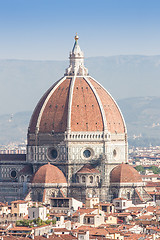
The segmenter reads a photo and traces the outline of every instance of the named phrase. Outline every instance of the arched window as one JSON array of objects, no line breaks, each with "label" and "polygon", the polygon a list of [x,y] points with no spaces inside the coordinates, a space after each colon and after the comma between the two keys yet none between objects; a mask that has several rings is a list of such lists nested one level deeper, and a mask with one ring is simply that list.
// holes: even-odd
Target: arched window
[{"label": "arched window", "polygon": [[24,182],[24,176],[22,174],[21,178],[21,182]]},{"label": "arched window", "polygon": [[130,192],[127,192],[127,199],[130,199],[131,197],[131,196]]},{"label": "arched window", "polygon": [[30,182],[30,176],[27,176],[27,182]]},{"label": "arched window", "polygon": [[93,183],[93,176],[91,176],[89,177],[90,183]]},{"label": "arched window", "polygon": [[86,181],[86,180],[85,176],[82,176],[82,183],[85,183]]},{"label": "arched window", "polygon": [[98,184],[99,182],[99,177],[97,175],[96,180]]},{"label": "arched window", "polygon": [[118,196],[117,192],[113,192],[113,199],[117,198]]},{"label": "arched window", "polygon": [[37,200],[38,202],[42,202],[42,193],[40,192],[38,192],[37,196]]}]

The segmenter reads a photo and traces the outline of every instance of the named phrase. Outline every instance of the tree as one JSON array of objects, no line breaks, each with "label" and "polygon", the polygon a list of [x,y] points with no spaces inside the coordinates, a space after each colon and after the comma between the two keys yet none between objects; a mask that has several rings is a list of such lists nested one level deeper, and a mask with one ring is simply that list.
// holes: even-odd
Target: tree
[{"label": "tree", "polygon": [[145,170],[143,166],[139,165],[134,168],[139,172],[145,172]]},{"label": "tree", "polygon": [[160,169],[158,167],[154,166],[153,166],[149,168],[154,174],[159,174],[160,173]]}]

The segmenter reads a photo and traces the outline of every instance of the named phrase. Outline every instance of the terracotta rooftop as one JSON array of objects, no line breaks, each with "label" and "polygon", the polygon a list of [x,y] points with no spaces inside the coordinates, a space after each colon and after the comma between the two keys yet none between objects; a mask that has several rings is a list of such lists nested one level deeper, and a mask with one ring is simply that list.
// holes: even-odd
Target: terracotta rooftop
[{"label": "terracotta rooftop", "polygon": [[14,200],[16,201],[12,201],[11,203],[15,203],[24,204],[28,203],[28,201],[20,200]]},{"label": "terracotta rooftop", "polygon": [[160,195],[160,192],[151,191],[147,191],[148,194],[153,195]]},{"label": "terracotta rooftop", "polygon": [[63,173],[60,169],[55,166],[50,164],[49,162],[48,164],[41,166],[35,174],[33,178],[32,183],[67,183],[66,180],[66,179]]},{"label": "terracotta rooftop", "polygon": [[[70,235],[62,235],[58,236],[53,233],[51,234],[53,235],[49,235],[49,239],[52,240],[60,240],[67,239],[67,240],[78,239]],[[23,240],[23,239],[27,240],[31,240],[31,238],[29,237],[21,237],[16,235],[18,235],[17,233],[15,234],[16,236],[3,236],[3,239],[6,240],[12,240],[10,239],[15,240],[19,239]],[[44,240],[47,238],[44,236],[34,236],[34,239],[37,240]]]},{"label": "terracotta rooftop", "polygon": [[147,182],[146,187],[160,187],[160,182],[153,182],[149,181],[151,182]]},{"label": "terracotta rooftop", "polygon": [[83,214],[89,214],[93,212],[94,212],[95,209],[91,208],[81,208],[78,210],[74,213],[73,213],[72,217],[76,217]]},{"label": "terracotta rooftop", "polygon": [[149,178],[160,177],[160,175],[158,174],[150,174],[148,175],[140,175],[144,178]]},{"label": "terracotta rooftop", "polygon": [[119,165],[114,168],[113,169],[110,174],[110,182],[113,183],[124,183],[128,182],[129,183],[133,183],[142,182],[142,180],[141,176],[136,169],[135,169],[131,166],[127,164],[126,164],[123,163]]},{"label": "terracotta rooftop", "polygon": [[95,168],[91,165],[89,164],[87,164],[83,166],[77,173],[99,173],[99,170]]},{"label": "terracotta rooftop", "polygon": [[0,207],[4,207],[8,206],[8,203],[4,203],[0,202]]},{"label": "terracotta rooftop", "polygon": [[9,231],[31,231],[32,229],[32,228],[21,226],[23,227],[14,227],[9,229]]},{"label": "terracotta rooftop", "polygon": [[125,198],[116,198],[113,200],[128,200]]},{"label": "terracotta rooftop", "polygon": [[142,215],[138,217],[137,216],[136,220],[151,220],[153,217],[153,215]]},{"label": "terracotta rooftop", "polygon": [[104,237],[108,235],[109,231],[108,233],[108,229],[102,228],[94,228],[90,230],[89,234],[92,236],[98,236],[103,237],[104,235]]},{"label": "terracotta rooftop", "polygon": [[143,209],[143,207],[138,207],[134,206],[136,207],[128,207],[126,210],[126,211],[131,212],[136,212],[144,210]]},{"label": "terracotta rooftop", "polygon": [[71,231],[65,228],[55,228],[53,227],[55,233],[58,232],[69,232]]}]

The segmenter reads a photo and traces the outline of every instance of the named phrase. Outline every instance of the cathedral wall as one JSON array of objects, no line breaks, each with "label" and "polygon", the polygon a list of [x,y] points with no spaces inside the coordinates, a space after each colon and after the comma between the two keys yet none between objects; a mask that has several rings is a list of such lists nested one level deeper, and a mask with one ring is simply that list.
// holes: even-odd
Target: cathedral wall
[{"label": "cathedral wall", "polygon": [[14,201],[20,199],[24,199],[25,195],[26,193],[27,195],[27,185],[26,183],[12,182],[0,182],[0,202],[9,202]]},{"label": "cathedral wall", "polygon": [[[48,161],[55,165],[61,169],[65,175],[69,183],[76,183],[76,174],[79,169],[87,163],[95,165],[96,168],[100,170],[100,180],[101,186],[100,190],[96,192],[102,201],[111,200],[111,196],[108,191],[110,182],[110,173],[113,168],[119,164],[123,162],[127,162],[127,143],[125,138],[125,134],[105,134],[105,136],[103,132],[73,132],[64,135],[64,140],[58,143],[58,135],[55,134],[54,141],[50,141],[50,144],[45,144],[47,141],[47,135],[45,135],[44,141],[41,140],[42,145],[32,146],[28,146],[27,162],[33,162],[34,166],[36,172],[42,164],[48,163]],[[88,191],[88,186],[84,191],[85,196],[90,195],[95,195],[92,191]],[[76,191],[79,191],[77,188],[71,189],[70,190],[76,197]],[[83,199],[84,197],[80,190],[79,195],[78,199]]]},{"label": "cathedral wall", "polygon": [[61,162],[65,162],[67,158],[67,150],[66,146],[62,143],[60,144],[54,144],[38,146],[28,146],[27,149],[27,161],[30,162],[45,163],[50,162],[57,163]]},{"label": "cathedral wall", "polygon": [[20,164],[4,164],[0,166],[0,175],[1,181],[15,181],[17,180],[19,171],[23,169],[24,165]]}]

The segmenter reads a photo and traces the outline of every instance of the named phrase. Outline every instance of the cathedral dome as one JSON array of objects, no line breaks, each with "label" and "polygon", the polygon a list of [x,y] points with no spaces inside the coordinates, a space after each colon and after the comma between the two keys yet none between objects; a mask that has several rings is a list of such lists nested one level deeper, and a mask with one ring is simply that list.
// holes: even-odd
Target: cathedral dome
[{"label": "cathedral dome", "polygon": [[63,133],[67,131],[76,132],[88,132],[103,131],[117,134],[118,133],[126,133],[126,129],[124,120],[119,108],[114,100],[110,94],[94,79],[88,75],[88,70],[84,66],[84,58],[83,53],[80,48],[78,44],[78,35],[75,38],[75,43],[72,51],[70,54],[70,66],[66,70],[64,77],[51,86],[51,87],[43,96],[40,100],[35,109],[32,116],[29,127],[29,133]]},{"label": "cathedral dome", "polygon": [[141,176],[136,169],[135,169],[131,166],[127,164],[122,163],[122,164],[119,165],[114,168],[113,169],[110,174],[110,182],[113,183],[133,183],[142,182],[142,180]]},{"label": "cathedral dome", "polygon": [[67,183],[66,179],[63,173],[60,169],[55,166],[50,164],[49,162],[48,164],[41,166],[35,174],[33,178],[32,183],[53,183],[51,184],[56,183]]}]

